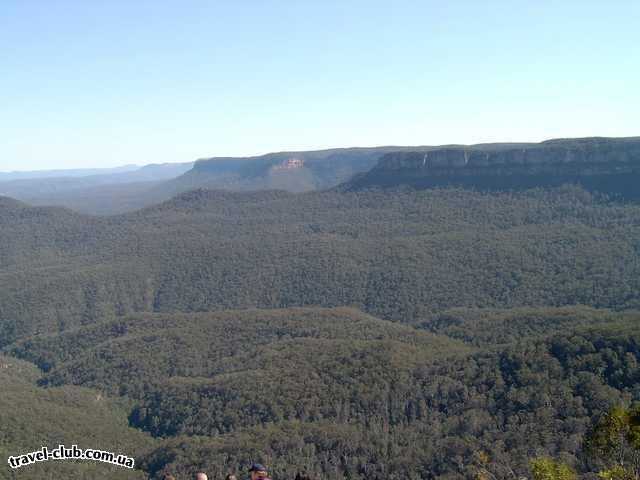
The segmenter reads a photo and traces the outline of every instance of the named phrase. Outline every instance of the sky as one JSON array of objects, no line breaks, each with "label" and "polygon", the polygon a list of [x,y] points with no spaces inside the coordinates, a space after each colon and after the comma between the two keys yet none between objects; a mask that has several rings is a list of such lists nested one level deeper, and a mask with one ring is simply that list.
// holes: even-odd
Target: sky
[{"label": "sky", "polygon": [[640,2],[636,0],[491,1],[317,0],[206,0],[0,0],[0,171],[95,167],[189,161],[204,157],[253,155],[274,151],[374,145],[429,145],[507,141],[538,141],[557,137],[640,136]]}]

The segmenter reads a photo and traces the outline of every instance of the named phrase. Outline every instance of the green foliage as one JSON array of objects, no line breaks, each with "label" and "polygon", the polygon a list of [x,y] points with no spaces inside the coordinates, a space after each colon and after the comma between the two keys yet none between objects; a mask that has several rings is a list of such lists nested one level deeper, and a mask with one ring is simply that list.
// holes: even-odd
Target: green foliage
[{"label": "green foliage", "polygon": [[550,458],[543,457],[534,459],[530,463],[533,480],[577,480],[577,474],[571,467],[561,462],[557,462]]},{"label": "green foliage", "polygon": [[207,471],[214,478],[222,478],[228,471],[245,472],[250,463],[258,461],[269,466],[274,478],[293,479],[297,471],[307,471],[313,478],[340,479],[346,478],[362,480],[369,478],[397,480],[405,478],[418,480],[424,472],[420,464],[428,461],[428,451],[422,456],[417,449],[407,452],[402,448],[412,441],[420,442],[419,437],[405,437],[401,434],[386,433],[380,425],[369,428],[357,425],[322,422],[310,424],[295,422],[282,422],[213,438],[203,437],[179,437],[171,439],[142,459],[143,468],[155,479],[160,479],[166,471],[187,478],[198,470]]},{"label": "green foliage", "polygon": [[418,191],[287,194],[283,192],[240,193],[199,191],[182,195],[162,205],[118,217],[92,219],[62,210],[8,205],[0,211],[0,345],[41,332],[57,331],[135,312],[190,312],[245,308],[284,308],[294,306],[354,306],[381,318],[408,323],[422,322],[453,308],[501,308],[577,305],[616,309],[640,307],[640,207],[602,202],[575,187],[547,191],[537,190],[519,193],[481,193],[455,189]]},{"label": "green foliage", "polygon": [[[639,398],[640,377],[632,362],[639,359],[640,333],[637,314],[566,308],[521,311],[525,318],[542,318],[529,336],[507,344],[496,333],[505,329],[504,315],[498,313],[493,325],[488,314],[483,320],[483,339],[498,338],[498,347],[471,348],[457,340],[378,319],[349,308],[323,309],[296,308],[189,314],[139,314],[19,342],[11,346],[10,353],[34,360],[48,370],[41,381],[49,385],[78,384],[129,396],[135,403],[129,414],[131,423],[159,437],[204,437],[216,440],[217,449],[240,440],[254,449],[219,461],[219,465],[232,469],[261,455],[266,447],[255,433],[264,429],[274,432],[268,462],[310,469],[327,479],[355,478],[372,468],[380,478],[419,478],[450,475],[471,478],[478,472],[473,466],[474,452],[485,451],[489,460],[483,468],[499,478],[526,473],[532,450],[559,457],[581,466],[580,442],[595,415],[628,398]],[[290,445],[274,439],[301,435],[307,448],[318,448],[320,433],[328,430],[356,438],[326,447],[332,459],[350,458],[350,468],[329,468],[339,460],[298,462]],[[174,451],[160,447],[148,464],[159,464],[158,471],[189,471],[199,465],[214,469],[214,452],[202,453],[190,441],[178,460],[171,460]],[[295,432],[278,430],[282,425],[296,425]],[[367,453],[355,455],[348,448],[364,448]],[[562,329],[571,333],[560,333],[554,319],[562,319]],[[507,317],[517,323],[518,311]]]},{"label": "green foliage", "polygon": [[[640,400],[640,330],[636,308],[640,306],[640,206],[602,201],[577,187],[510,193],[483,193],[454,189],[422,191],[317,192],[300,195],[278,192],[240,193],[195,191],[143,211],[109,218],[90,218],[59,209],[37,208],[0,200],[0,344],[6,354],[36,363],[44,372],[22,363],[28,384],[6,380],[5,397],[10,450],[33,450],[33,439],[98,441],[88,424],[106,441],[117,437],[155,479],[165,472],[189,475],[201,467],[218,476],[257,460],[273,466],[277,478],[290,478],[300,469],[324,479],[474,478],[478,472],[477,452],[484,452],[482,470],[498,479],[527,475],[531,456],[557,458],[583,472],[592,466],[581,450],[583,439],[594,419],[614,406]],[[11,421],[20,401],[34,412],[30,426],[22,431]],[[83,423],[53,421],[32,405],[45,405],[63,419],[76,410]],[[97,403],[91,422],[87,413],[98,393],[120,398]],[[542,465],[555,476],[571,474],[554,462]],[[629,457],[638,438],[624,434]],[[613,477],[616,465],[600,465]]]},{"label": "green foliage", "polygon": [[600,477],[608,479],[637,479],[640,475],[640,405],[637,404],[629,409],[618,405],[603,414],[590,431],[586,443],[586,450],[606,467],[600,473]]},{"label": "green foliage", "polygon": [[52,448],[60,444],[70,446],[75,443],[81,448],[95,448],[137,457],[154,446],[155,442],[147,436],[129,427],[126,420],[126,405],[121,401],[115,401],[96,390],[67,386],[61,388],[43,389],[36,386],[40,373],[34,365],[11,357],[0,356],[0,457],[3,461],[0,467],[0,479],[62,478],[77,479],[106,476],[115,479],[144,479],[141,471],[131,471],[101,463],[90,462],[54,461],[40,463],[12,471],[6,462],[9,455],[18,455],[40,449],[43,445]]},{"label": "green foliage", "polygon": [[529,341],[534,338],[544,338],[554,334],[561,334],[588,326],[621,323],[632,323],[640,318],[638,311],[618,312],[581,306],[570,307],[530,307],[506,309],[451,309],[435,315],[420,326],[425,329],[440,334],[459,339],[479,347],[485,347],[493,345],[506,345],[523,340]]},{"label": "green foliage", "polygon": [[603,470],[598,473],[599,478],[606,480],[634,480],[638,477],[635,477],[621,465],[616,465],[608,469]]}]

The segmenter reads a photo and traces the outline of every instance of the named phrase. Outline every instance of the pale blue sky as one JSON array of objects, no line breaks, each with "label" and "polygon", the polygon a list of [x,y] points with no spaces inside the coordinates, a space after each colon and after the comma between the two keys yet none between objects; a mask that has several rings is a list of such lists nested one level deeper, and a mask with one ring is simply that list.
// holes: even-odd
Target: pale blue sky
[{"label": "pale blue sky", "polygon": [[421,1],[299,0],[278,1],[112,0],[0,0],[0,170],[112,166],[130,163],[186,162],[204,156],[256,154],[279,150],[346,146],[439,144],[496,141],[536,141],[552,137],[640,135],[640,0]]}]

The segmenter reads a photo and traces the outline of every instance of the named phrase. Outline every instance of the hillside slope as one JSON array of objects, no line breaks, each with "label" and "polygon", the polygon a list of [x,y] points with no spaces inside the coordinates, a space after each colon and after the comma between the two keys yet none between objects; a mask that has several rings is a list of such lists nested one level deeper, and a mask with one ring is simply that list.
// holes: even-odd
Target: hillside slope
[{"label": "hillside slope", "polygon": [[[616,403],[640,398],[640,378],[636,366],[640,356],[639,314],[567,307],[484,313],[476,331],[473,313],[458,321],[470,325],[465,341],[483,348],[378,319],[349,308],[232,311],[192,314],[142,314],[21,341],[8,348],[10,353],[35,360],[48,371],[41,382],[48,385],[86,385],[127,395],[132,401],[130,423],[163,438],[141,453],[139,464],[156,480],[166,473],[188,476],[201,469],[219,477],[257,460],[271,465],[277,478],[292,478],[300,469],[326,479],[476,478],[478,452],[485,452],[490,470],[502,478],[511,471],[526,475],[528,458],[542,454],[555,455],[582,469],[586,466],[581,455],[581,440],[593,419]],[[425,327],[459,335],[440,319]],[[517,335],[508,341],[501,335],[511,329]]]},{"label": "hillside slope", "polygon": [[[575,185],[508,192],[477,191],[454,188],[306,192],[195,190],[139,211],[111,217],[91,217],[62,208],[34,207],[0,196],[0,347],[3,353],[34,362],[45,371],[24,391],[8,382],[7,402],[44,396],[55,403],[98,391],[121,399],[98,416],[123,429],[123,439],[133,432],[123,421],[142,430],[137,462],[156,480],[166,471],[186,477],[200,468],[220,475],[258,460],[273,466],[277,478],[287,479],[303,468],[327,480],[363,479],[477,478],[479,454],[498,478],[528,475],[529,458],[552,454],[584,472],[593,471],[580,446],[590,425],[612,405],[640,400],[638,309],[640,305],[640,205],[603,198]],[[59,432],[84,441],[95,438],[69,421]],[[36,431],[49,424],[35,412]]]},{"label": "hillside slope", "polygon": [[296,195],[283,192],[240,193],[201,191],[182,195],[165,204],[123,216],[107,218],[86,217],[61,209],[4,207],[0,219],[12,228],[0,228],[0,344],[39,332],[51,332],[135,312],[209,311],[236,308],[263,308],[352,305],[381,318],[412,323],[453,307],[486,307],[551,306],[580,304],[618,309],[637,307],[640,301],[640,207],[602,202],[579,188],[532,191],[515,194],[473,192],[453,189],[393,192],[314,192]]},{"label": "hillside slope", "polygon": [[408,147],[373,147],[371,148],[343,148],[313,151],[283,152],[271,153],[254,157],[217,157],[198,160],[192,169],[181,176],[164,184],[161,188],[165,194],[176,194],[199,188],[241,191],[279,189],[294,192],[317,190],[333,187],[351,178],[354,174],[367,171],[374,166],[384,153],[403,150]]},{"label": "hillside slope", "polygon": [[337,419],[342,414],[360,422],[370,415],[387,416],[386,398],[389,388],[400,389],[410,370],[438,359],[454,357],[472,351],[461,342],[374,318],[350,308],[308,309],[233,311],[205,314],[138,315],[74,330],[59,335],[35,337],[15,344],[8,350],[14,355],[34,360],[46,370],[43,383],[50,385],[76,384],[95,388],[137,399],[141,403],[132,416],[132,423],[158,435],[175,435],[181,433],[213,435],[287,419],[313,422],[322,419]]},{"label": "hillside slope", "polygon": [[[317,478],[336,479],[420,479],[429,478],[474,479],[482,469],[500,478],[529,475],[528,460],[545,454],[562,459],[582,472],[590,471],[582,450],[582,441],[591,423],[613,405],[640,399],[640,379],[637,368],[640,337],[637,314],[617,323],[598,324],[599,313],[593,312],[591,327],[571,327],[565,323],[566,332],[535,340],[522,335],[519,341],[500,348],[420,364],[404,377],[400,386],[392,384],[384,403],[388,413],[355,420],[347,408],[339,419],[320,419],[311,423],[285,419],[210,437],[185,435],[171,439],[141,461],[156,480],[166,471],[188,474],[198,467],[220,475],[246,466],[257,459],[271,465],[277,478],[293,478],[296,471],[305,470]],[[504,326],[498,322],[490,329],[497,333]],[[373,390],[380,393],[381,384],[375,384]],[[258,401],[272,397],[257,395]]]},{"label": "hillside slope", "polygon": [[51,449],[63,443],[67,448],[76,443],[80,448],[100,449],[137,458],[147,449],[151,448],[156,444],[148,436],[128,426],[126,403],[108,398],[101,391],[69,386],[47,389],[36,386],[41,373],[34,365],[17,359],[0,355],[0,425],[0,455],[4,460],[0,469],[0,479],[66,478],[71,480],[88,478],[143,479],[144,475],[139,471],[133,471],[97,462],[50,461],[28,466],[12,471],[5,460],[11,455],[17,456],[46,446]]}]

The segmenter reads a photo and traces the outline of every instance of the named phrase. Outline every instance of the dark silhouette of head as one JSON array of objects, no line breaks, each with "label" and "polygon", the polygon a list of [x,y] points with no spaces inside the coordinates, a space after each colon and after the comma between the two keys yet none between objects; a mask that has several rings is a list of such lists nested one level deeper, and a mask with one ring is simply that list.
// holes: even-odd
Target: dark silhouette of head
[{"label": "dark silhouette of head", "polygon": [[268,478],[268,473],[266,468],[264,465],[257,463],[253,463],[249,469],[250,476],[251,480],[255,480],[266,479]]}]

